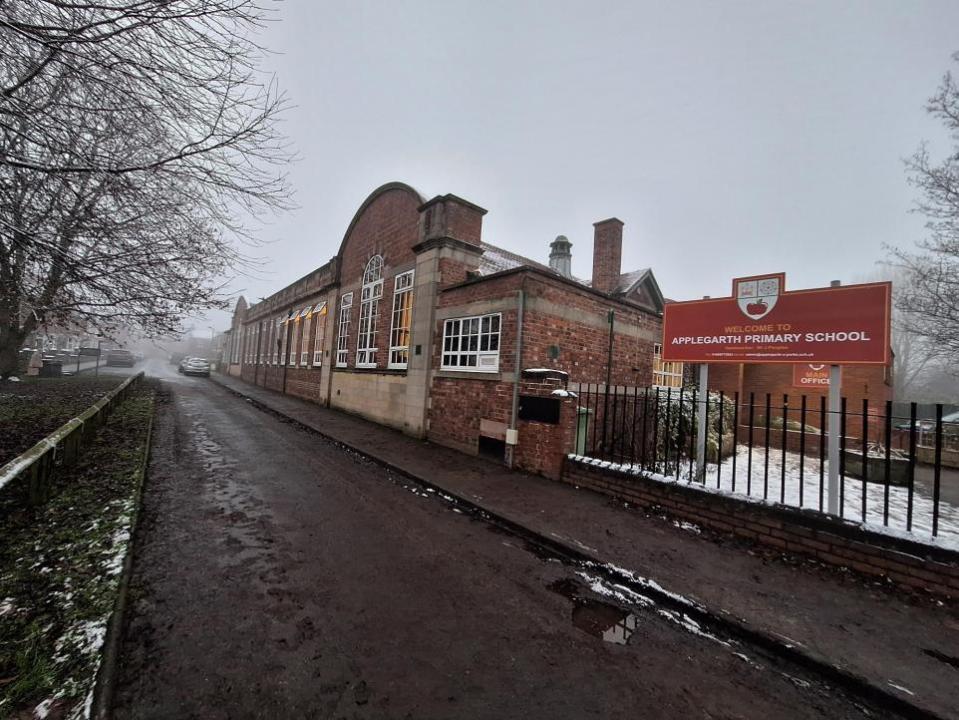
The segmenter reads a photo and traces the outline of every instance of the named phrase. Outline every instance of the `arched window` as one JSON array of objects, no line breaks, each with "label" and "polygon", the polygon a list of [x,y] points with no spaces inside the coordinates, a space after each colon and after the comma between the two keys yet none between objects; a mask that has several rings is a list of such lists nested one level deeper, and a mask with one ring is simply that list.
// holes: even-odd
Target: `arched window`
[{"label": "arched window", "polygon": [[356,362],[356,367],[376,367],[376,345],[378,310],[379,303],[383,293],[383,281],[382,277],[383,261],[381,255],[374,255],[369,261],[364,272],[361,294],[361,302]]}]

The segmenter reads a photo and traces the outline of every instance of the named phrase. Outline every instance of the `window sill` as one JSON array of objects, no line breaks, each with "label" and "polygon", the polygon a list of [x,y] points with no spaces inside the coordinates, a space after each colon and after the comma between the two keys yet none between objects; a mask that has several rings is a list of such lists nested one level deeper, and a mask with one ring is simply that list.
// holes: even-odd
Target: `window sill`
[{"label": "window sill", "polygon": [[407,370],[403,369],[396,369],[369,367],[354,367],[338,366],[333,369],[334,372],[344,372],[354,374],[368,374],[391,375],[396,375],[403,376],[407,375]]},{"label": "window sill", "polygon": [[436,377],[442,378],[489,381],[502,381],[502,373],[498,371],[494,372],[486,371],[475,371],[447,370],[441,369],[436,372]]}]

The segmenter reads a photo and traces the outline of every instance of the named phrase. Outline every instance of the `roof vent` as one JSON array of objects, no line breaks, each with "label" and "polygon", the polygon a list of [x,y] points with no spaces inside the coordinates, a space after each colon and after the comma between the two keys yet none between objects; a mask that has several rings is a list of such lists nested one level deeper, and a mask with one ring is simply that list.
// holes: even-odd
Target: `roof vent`
[{"label": "roof vent", "polygon": [[563,235],[559,235],[550,245],[549,267],[558,274],[566,278],[571,278],[571,249],[572,243]]}]

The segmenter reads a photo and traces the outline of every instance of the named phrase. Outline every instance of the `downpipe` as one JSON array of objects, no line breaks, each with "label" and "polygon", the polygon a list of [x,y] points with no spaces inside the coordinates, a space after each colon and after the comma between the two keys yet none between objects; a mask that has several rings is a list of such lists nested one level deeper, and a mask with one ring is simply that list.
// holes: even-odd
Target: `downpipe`
[{"label": "downpipe", "polygon": [[516,446],[509,443],[509,435],[516,435],[518,417],[519,395],[519,386],[522,370],[523,332],[523,326],[526,300],[525,289],[525,277],[518,292],[517,303],[517,327],[514,376],[513,382],[511,411],[509,429],[507,440],[506,463],[508,467],[512,469],[516,463],[515,452]]}]

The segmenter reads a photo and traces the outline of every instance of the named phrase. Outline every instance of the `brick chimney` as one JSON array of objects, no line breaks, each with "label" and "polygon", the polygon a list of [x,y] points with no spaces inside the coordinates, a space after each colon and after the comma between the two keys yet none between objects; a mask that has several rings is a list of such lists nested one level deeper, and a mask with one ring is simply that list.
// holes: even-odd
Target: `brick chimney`
[{"label": "brick chimney", "polygon": [[622,234],[623,222],[615,217],[594,223],[593,261],[592,288],[605,293],[611,293],[618,284],[621,272]]}]

